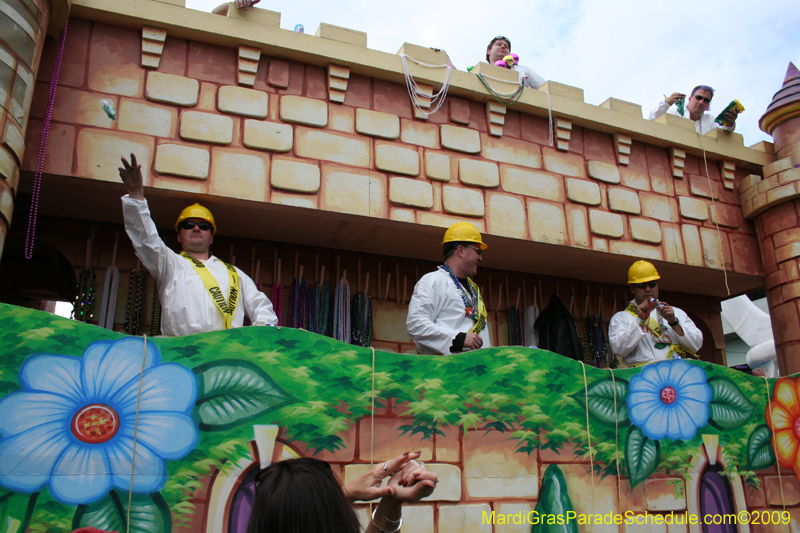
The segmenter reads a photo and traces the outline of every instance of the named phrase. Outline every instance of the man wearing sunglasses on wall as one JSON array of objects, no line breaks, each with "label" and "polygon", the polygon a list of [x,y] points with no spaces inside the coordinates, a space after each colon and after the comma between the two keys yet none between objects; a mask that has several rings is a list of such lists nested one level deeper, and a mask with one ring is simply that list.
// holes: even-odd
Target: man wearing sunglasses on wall
[{"label": "man wearing sunglasses on wall", "polygon": [[178,336],[243,326],[245,313],[256,326],[277,325],[277,317],[267,296],[257,288],[253,280],[237,268],[221,261],[209,252],[217,229],[213,216],[208,209],[196,203],[184,209],[176,221],[177,240],[182,250],[180,254],[171,250],[159,236],[143,194],[143,176],[135,157],[132,153],[130,163],[123,157],[119,173],[128,193],[122,197],[124,224],[138,257],[157,282],[162,309],[161,332],[168,336]]},{"label": "man wearing sunglasses on wall", "polygon": [[629,367],[675,358],[695,357],[703,342],[703,335],[684,311],[658,300],[659,292],[658,281],[660,277],[654,266],[649,262],[641,260],[634,263],[628,271],[628,283],[633,295],[633,299],[625,310],[617,313],[612,317],[609,327],[609,340],[613,353]]},{"label": "man wearing sunglasses on wall", "polygon": [[487,321],[488,314],[478,287],[471,279],[477,274],[478,266],[482,259],[482,252],[487,249],[477,228],[469,222],[457,222],[446,231],[442,244],[445,261],[437,270],[424,275],[416,284],[409,305],[407,319],[407,329],[420,354],[447,355],[491,346],[491,339]]},{"label": "man wearing sunglasses on wall", "polygon": [[715,121],[715,115],[708,112],[714,93],[714,89],[705,85],[699,85],[693,89],[687,102],[686,94],[675,92],[661,100],[650,113],[649,120],[653,120],[667,113],[694,120],[696,132],[702,135],[716,128],[721,128],[727,131],[735,131],[735,121],[739,113],[734,109],[728,111],[725,116],[732,125],[724,127]]}]

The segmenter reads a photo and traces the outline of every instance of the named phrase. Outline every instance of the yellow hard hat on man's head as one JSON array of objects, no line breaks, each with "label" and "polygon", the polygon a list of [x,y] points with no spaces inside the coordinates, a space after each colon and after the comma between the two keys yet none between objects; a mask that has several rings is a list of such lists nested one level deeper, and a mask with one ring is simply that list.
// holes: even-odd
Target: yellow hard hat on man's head
[{"label": "yellow hard hat on man's head", "polygon": [[479,244],[482,251],[488,248],[488,246],[482,242],[481,234],[473,224],[468,222],[458,222],[449,227],[444,236],[442,244],[443,245],[450,242],[471,242]]},{"label": "yellow hard hat on man's head", "polygon": [[200,219],[210,223],[212,227],[212,235],[215,235],[217,230],[213,216],[209,210],[203,206],[197,203],[195,203],[185,208],[180,214],[175,224],[176,233],[180,231],[179,227],[184,220],[191,219]]},{"label": "yellow hard hat on man's head", "polygon": [[660,277],[654,265],[649,262],[642,260],[636,262],[629,268],[628,275],[628,284],[642,283],[660,279]]}]

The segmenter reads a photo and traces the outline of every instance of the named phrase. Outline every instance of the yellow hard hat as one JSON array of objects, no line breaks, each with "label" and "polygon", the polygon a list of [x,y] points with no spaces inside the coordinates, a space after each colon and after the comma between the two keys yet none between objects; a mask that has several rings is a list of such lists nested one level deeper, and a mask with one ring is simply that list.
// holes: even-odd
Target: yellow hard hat
[{"label": "yellow hard hat", "polygon": [[481,235],[477,229],[472,223],[466,222],[459,222],[449,227],[444,236],[443,245],[449,242],[471,242],[479,244],[482,251],[488,248],[488,246],[482,242]]},{"label": "yellow hard hat", "polygon": [[630,267],[628,273],[628,284],[642,283],[660,279],[660,277],[654,265],[647,261],[639,260]]},{"label": "yellow hard hat", "polygon": [[175,224],[175,229],[178,233],[180,224],[185,220],[193,218],[203,220],[210,223],[212,227],[212,235],[215,235],[217,230],[213,216],[209,210],[203,206],[197,203],[195,203],[185,208],[180,214]]}]

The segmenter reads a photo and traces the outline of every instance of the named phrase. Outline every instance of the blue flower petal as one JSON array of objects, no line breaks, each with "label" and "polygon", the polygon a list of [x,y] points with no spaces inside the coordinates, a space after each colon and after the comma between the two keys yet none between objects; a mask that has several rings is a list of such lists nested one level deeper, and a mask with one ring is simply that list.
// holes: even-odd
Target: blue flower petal
[{"label": "blue flower petal", "polygon": [[59,395],[41,392],[14,392],[0,399],[0,436],[5,437],[19,434],[37,426],[54,423],[59,423],[62,428],[68,428],[71,421],[70,417],[76,406],[71,400]]},{"label": "blue flower petal", "polygon": [[[164,458],[170,460],[176,460],[183,457],[196,446],[199,439],[198,430],[192,418],[186,415],[177,413],[154,412],[140,413],[137,437],[138,441],[143,443]],[[132,419],[124,425],[123,436],[133,438],[134,424]]]},{"label": "blue flower petal", "polygon": [[675,408],[675,404],[673,404],[664,409],[667,419],[667,427],[666,436],[671,439],[676,440],[681,438],[682,432],[682,427],[685,423],[681,416],[682,414],[680,410]]},{"label": "blue flower petal", "polygon": [[680,439],[685,440],[691,439],[696,433],[699,425],[695,423],[693,419],[692,406],[684,403],[679,403],[675,408],[681,420],[681,424],[679,429]]},{"label": "blue flower petal", "polygon": [[[146,371],[142,384],[142,389],[140,405],[140,412],[153,411],[173,411],[187,413],[192,410],[196,402],[197,390],[197,377],[192,371],[178,364],[163,364],[159,366]],[[121,415],[135,416],[139,386],[139,381],[135,380],[119,391],[115,398]]]},{"label": "blue flower petal", "polygon": [[[133,491],[137,493],[151,493],[160,490],[167,480],[166,466],[165,461],[139,440],[136,446],[136,455],[135,472],[133,484]],[[113,473],[112,482],[115,487],[126,492],[130,490],[131,476],[131,458],[133,454],[133,440],[126,437],[115,439],[113,446],[108,449],[108,460]]]},{"label": "blue flower petal", "polygon": [[656,383],[652,381],[647,380],[643,375],[637,375],[632,378],[629,385],[630,392],[646,392],[658,394],[662,387]]},{"label": "blue flower petal", "polygon": [[[91,346],[84,355],[83,381],[86,396],[89,400],[99,402],[110,402],[117,392],[132,380],[138,380],[142,371],[142,366],[144,355],[144,342],[138,338],[127,338],[105,345],[102,351]],[[157,348],[148,341],[145,371],[159,364],[160,357]]]},{"label": "blue flower petal", "polygon": [[679,376],[676,376],[675,383],[676,388],[690,386],[708,382],[705,373],[701,367],[688,365],[687,363],[688,368]]},{"label": "blue flower petal", "polygon": [[54,498],[59,502],[70,505],[79,505],[93,502],[106,494],[111,489],[111,476],[105,445],[84,446],[80,445],[71,445],[63,452],[54,469],[50,485],[50,490]]},{"label": "blue flower petal", "polygon": [[688,400],[681,405],[687,410],[690,418],[697,428],[703,427],[708,423],[709,411],[708,403],[694,400]]},{"label": "blue flower petal", "polygon": [[636,425],[641,427],[654,412],[662,407],[660,400],[651,400],[649,401],[644,401],[638,402],[633,408],[629,410],[631,421]]},{"label": "blue flower petal", "polygon": [[702,383],[697,383],[685,386],[677,389],[678,397],[689,399],[706,403],[710,402],[711,396],[711,391],[710,386],[704,382]]},{"label": "blue flower petal", "polygon": [[38,426],[14,437],[0,439],[0,485],[17,492],[26,493],[36,492],[48,482],[55,463],[60,455],[69,444],[61,422]]},{"label": "blue flower petal", "polygon": [[84,401],[83,389],[81,381],[81,359],[77,358],[58,355],[41,355],[26,359],[20,368],[19,381],[25,390],[38,390],[60,395],[79,403]]},{"label": "blue flower petal", "polygon": [[648,438],[656,440],[662,440],[667,433],[668,425],[668,414],[667,409],[661,408],[653,410],[652,414],[648,417],[640,427]]}]

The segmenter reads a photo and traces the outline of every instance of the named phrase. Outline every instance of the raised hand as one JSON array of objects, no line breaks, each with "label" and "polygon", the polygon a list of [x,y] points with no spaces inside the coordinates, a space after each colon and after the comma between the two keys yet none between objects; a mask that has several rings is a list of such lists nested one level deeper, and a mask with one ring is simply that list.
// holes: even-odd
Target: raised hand
[{"label": "raised hand", "polygon": [[131,160],[130,164],[123,156],[121,159],[123,166],[118,168],[120,177],[127,189],[129,197],[140,200],[144,199],[143,190],[143,178],[141,170],[141,165],[137,164],[136,156],[132,152],[130,155]]},{"label": "raised hand", "polygon": [[345,496],[351,503],[357,500],[364,501],[369,501],[386,496],[394,496],[395,489],[388,485],[381,487],[383,479],[394,475],[402,471],[411,462],[416,463],[415,459],[421,456],[420,452],[412,453],[408,452],[404,454],[384,463],[375,465],[370,471],[347,484],[344,488]]}]

